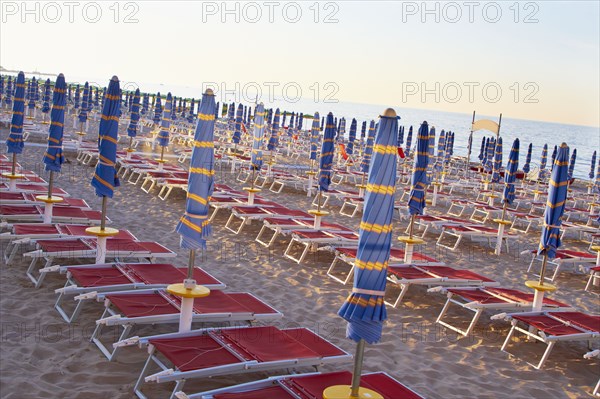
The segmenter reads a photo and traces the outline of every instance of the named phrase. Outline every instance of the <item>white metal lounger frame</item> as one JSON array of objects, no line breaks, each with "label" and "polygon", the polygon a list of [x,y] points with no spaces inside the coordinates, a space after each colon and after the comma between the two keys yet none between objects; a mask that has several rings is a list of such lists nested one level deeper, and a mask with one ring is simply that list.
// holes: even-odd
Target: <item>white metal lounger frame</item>
[{"label": "white metal lounger frame", "polygon": [[[182,372],[168,367],[159,359],[154,346],[148,342],[152,339],[157,339],[181,337],[191,337],[201,335],[210,335],[216,341],[220,343],[235,356],[240,357],[228,345],[211,332],[232,329],[237,329],[241,327],[232,327],[228,328],[216,328],[197,330],[186,333],[175,333],[141,338],[127,342],[128,346],[138,343],[140,347],[148,347],[149,355],[134,386],[134,393],[141,399],[146,399],[146,395],[141,392],[141,387],[145,381],[158,383],[175,382],[176,384],[169,398],[175,398],[175,393],[181,390],[186,380],[193,378],[205,378],[224,375],[263,371],[278,369],[294,369],[298,367],[305,367],[312,366],[316,368],[324,365],[351,360],[353,356],[338,348],[346,354],[324,358],[320,357],[304,359],[289,359],[263,362],[242,360],[238,363]],[[161,368],[160,372],[148,375],[148,369],[153,363]]]},{"label": "white metal lounger frame", "polygon": [[[469,336],[473,330],[484,310],[490,309],[494,310],[509,311],[515,312],[524,309],[530,310],[532,306],[532,302],[523,303],[512,300],[495,293],[485,290],[485,287],[457,287],[462,290],[482,290],[489,294],[499,298],[505,301],[504,303],[494,303],[486,304],[475,301],[471,301],[462,298],[459,294],[455,294],[442,287],[435,287],[428,290],[428,292],[441,292],[447,294],[447,299],[439,315],[436,320],[437,323],[458,333],[464,336]],[[454,326],[442,320],[452,303],[475,313],[469,324],[468,328],[464,330]],[[560,308],[544,305],[545,310],[553,309],[563,311],[570,311],[575,309],[571,307],[562,307]]]},{"label": "white metal lounger frame", "polygon": [[[99,292],[114,292],[128,290],[150,289],[157,288],[164,288],[169,284],[147,284],[140,282],[133,282],[126,284],[118,284],[102,286],[88,287],[81,287],[76,284],[69,272],[69,268],[82,268],[80,267],[95,268],[102,267],[104,265],[93,264],[86,265],[64,266],[55,266],[61,274],[67,274],[67,280],[62,288],[56,289],[55,293],[59,294],[54,307],[67,323],[72,323],[79,315],[85,302],[91,300],[95,299]],[[73,311],[69,315],[63,307],[66,297],[72,297],[77,302]],[[220,282],[217,284],[203,284],[208,288],[214,290],[220,290],[225,288],[225,284]],[[113,268],[113,263],[103,264],[108,268]],[[150,268],[152,263],[147,264]]]},{"label": "white metal lounger frame", "polygon": [[[119,326],[124,329],[116,342],[126,341],[129,337],[129,334],[134,327],[138,325],[179,323],[180,313],[132,317],[121,316],[119,312],[113,309],[107,295],[129,295],[133,296],[143,294],[157,293],[159,289],[147,289],[149,290],[122,291],[99,293],[95,296],[98,302],[104,302],[105,309],[101,317],[96,322],[96,327],[91,337],[91,341],[96,345],[109,361],[113,360],[121,346],[115,344],[111,350],[100,339],[103,327],[114,326]],[[274,313],[228,312],[203,313],[201,314],[194,312],[192,316],[192,322],[208,323],[227,322],[247,322],[249,326],[254,322],[278,319],[284,317],[281,312],[275,311]],[[262,302],[264,302],[252,294],[247,293]]]},{"label": "white metal lounger frame", "polygon": [[[322,238],[312,239],[299,237],[299,236],[292,232],[292,237],[284,253],[284,256],[299,264],[303,262],[305,258],[311,250],[314,251],[318,248],[319,244],[334,244],[338,246],[342,246],[345,244],[356,244],[358,240],[358,237],[354,240],[333,236],[330,238]],[[297,244],[303,247],[299,257],[295,258],[292,254],[292,251]],[[336,233],[341,231],[326,230],[322,229],[321,231]]]},{"label": "white metal lounger frame", "polygon": [[[518,320],[511,317],[511,314],[500,314],[492,317],[492,319],[498,319],[503,318],[506,320],[510,320],[512,326],[501,348],[502,351],[512,356],[506,349],[507,346],[515,332],[516,331],[523,333],[529,337],[544,343],[548,345],[547,346],[538,364],[527,362],[531,366],[538,370],[542,368],[555,344],[562,341],[588,341],[588,345],[593,341],[600,340],[600,333],[586,330],[573,325],[570,326],[581,331],[582,333],[558,336],[547,335],[542,332],[538,333],[537,329],[532,328],[532,331],[518,326]],[[524,315],[536,315],[545,314],[551,317],[552,312],[528,312],[519,314]]]},{"label": "white metal lounger frame", "polygon": [[[592,264],[596,263],[596,256],[587,258],[581,257],[572,257],[570,256],[566,258],[556,258],[547,260],[547,265],[555,266],[555,270],[551,277],[546,276],[545,279],[548,279],[550,281],[554,281],[563,267],[564,266],[571,265],[574,269],[576,264]],[[533,267],[535,260],[542,262],[542,258],[537,255],[537,251],[532,254],[532,259],[528,267],[527,272],[529,273]]]},{"label": "white metal lounger frame", "polygon": [[[497,239],[497,234],[495,233],[477,230],[476,226],[465,226],[468,227],[472,227],[472,230],[466,231],[454,232],[452,228],[455,225],[450,225],[446,224],[443,228],[441,233],[436,242],[437,245],[455,252],[464,238],[467,237],[471,239],[471,241],[477,241],[473,238],[482,238],[487,239],[488,244],[491,248],[493,245],[491,241]],[[502,239],[506,247],[506,251],[509,252],[509,239],[515,239],[516,235],[505,232]],[[442,241],[446,236],[455,237],[456,239],[453,245],[444,244]]]}]

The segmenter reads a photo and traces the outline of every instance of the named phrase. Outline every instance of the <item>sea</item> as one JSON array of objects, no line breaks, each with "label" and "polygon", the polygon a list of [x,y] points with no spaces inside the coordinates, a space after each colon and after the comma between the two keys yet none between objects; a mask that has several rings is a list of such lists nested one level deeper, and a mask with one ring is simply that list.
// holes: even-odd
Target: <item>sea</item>
[{"label": "sea", "polygon": [[[318,102],[304,98],[297,98],[292,102],[276,98],[258,98],[253,94],[233,94],[225,100],[229,103],[241,101],[245,105],[254,105],[255,101],[263,102],[266,108],[278,108],[282,111],[310,114],[317,112],[323,117],[331,111],[338,119],[342,117],[346,118],[346,133],[353,117],[358,121],[358,135],[363,121],[377,120],[378,116],[388,107],[394,108],[400,117],[399,124],[405,127],[405,140],[410,126],[414,126],[413,146],[418,128],[423,121],[427,121],[430,127],[435,125],[437,137],[442,130],[455,132],[454,156],[467,156],[467,145],[471,126],[473,110],[467,110],[463,113],[448,112],[437,110],[407,108],[399,104],[387,105],[363,104],[339,101],[335,102]],[[503,139],[503,163],[505,163],[514,140],[519,137],[520,143],[519,166],[524,164],[529,144],[533,143],[531,169],[535,171],[540,160],[543,146],[548,144],[548,161],[549,163],[554,146],[566,142],[572,151],[577,148],[577,157],[573,174],[575,178],[589,180],[592,153],[596,150],[600,159],[600,127],[583,126],[512,118],[508,115],[504,115],[501,122],[500,134]],[[165,94],[169,92],[178,97],[199,99],[203,89],[198,87],[138,82],[134,83],[124,82],[121,88],[125,90],[134,90],[139,87],[141,92]],[[474,132],[471,160],[476,161],[483,136],[493,136],[492,132],[482,131]],[[476,120],[489,119],[497,122],[499,115],[476,115]],[[86,77],[75,77],[68,79],[69,83],[74,82],[84,83]],[[27,79],[34,76],[46,79],[48,74],[37,75],[26,74]],[[312,123],[305,119],[303,129],[309,129]],[[217,92],[217,101],[223,101],[219,97]],[[94,80],[89,80],[92,85]]]}]

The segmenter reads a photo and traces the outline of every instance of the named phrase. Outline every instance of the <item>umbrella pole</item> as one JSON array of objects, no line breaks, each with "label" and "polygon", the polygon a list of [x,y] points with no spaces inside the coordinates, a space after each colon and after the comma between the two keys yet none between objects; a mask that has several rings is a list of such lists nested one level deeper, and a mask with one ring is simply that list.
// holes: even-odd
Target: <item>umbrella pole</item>
[{"label": "umbrella pole", "polygon": [[352,378],[350,398],[358,398],[362,369],[364,355],[365,341],[364,339],[360,339],[357,344],[355,359]]},{"label": "umbrella pole", "polygon": [[189,280],[193,279],[193,271],[195,260],[195,251],[192,249],[190,249],[189,257],[188,268],[187,279]]},{"label": "umbrella pole", "polygon": [[48,186],[48,193],[47,198],[50,199],[52,198],[52,193],[54,176],[54,172],[51,170],[50,172]]},{"label": "umbrella pole", "polygon": [[544,253],[544,256],[542,262],[542,266],[540,274],[539,283],[539,285],[544,285],[545,275],[546,268],[547,262],[547,253]]},{"label": "umbrella pole", "polygon": [[415,215],[413,214],[411,217],[409,227],[409,239],[413,240],[412,239],[413,237],[413,233],[414,223]]},{"label": "umbrella pole", "polygon": [[102,202],[101,219],[100,230],[103,231],[105,230],[106,222],[106,214],[107,200],[107,196],[103,196],[102,198]]},{"label": "umbrella pole", "polygon": [[11,174],[13,176],[17,175],[16,174],[17,155],[16,153],[17,152],[13,152],[12,157]]}]

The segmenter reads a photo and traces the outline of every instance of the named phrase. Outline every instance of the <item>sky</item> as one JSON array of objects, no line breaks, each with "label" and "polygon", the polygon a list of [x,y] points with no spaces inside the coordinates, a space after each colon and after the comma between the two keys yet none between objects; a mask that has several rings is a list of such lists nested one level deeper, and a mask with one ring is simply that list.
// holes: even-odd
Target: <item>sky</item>
[{"label": "sky", "polygon": [[225,92],[237,90],[234,100],[250,101],[257,94],[292,101],[298,97],[321,103],[333,101],[402,106],[413,108],[488,115],[503,113],[506,117],[600,127],[600,7],[598,1],[499,1],[493,2],[351,1],[307,2],[264,1],[251,2],[149,1],[111,2],[16,2],[0,0],[0,65],[5,68],[56,73],[63,72],[67,78],[107,82],[113,74],[128,83],[148,83],[195,87],[215,86],[219,96],[234,96]]}]

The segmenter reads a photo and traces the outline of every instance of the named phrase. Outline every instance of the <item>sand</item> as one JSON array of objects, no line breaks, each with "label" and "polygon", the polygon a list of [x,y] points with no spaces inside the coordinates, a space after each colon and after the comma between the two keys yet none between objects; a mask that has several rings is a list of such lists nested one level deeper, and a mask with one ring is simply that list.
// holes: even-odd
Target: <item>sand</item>
[{"label": "sand", "polygon": [[[600,375],[600,361],[582,359],[586,349],[585,343],[558,344],[554,349],[543,370],[536,370],[523,359],[538,359],[544,347],[540,344],[512,345],[510,350],[519,357],[513,358],[499,350],[509,328],[509,323],[489,320],[490,313],[485,313],[472,336],[463,338],[436,325],[435,320],[446,298],[440,294],[428,294],[425,289],[411,288],[403,303],[396,309],[388,307],[388,320],[380,343],[367,346],[364,371],[385,371],[428,398],[587,398]],[[100,303],[89,306],[74,325],[68,326],[53,308],[56,297],[53,291],[64,283],[62,276],[49,276],[41,289],[35,290],[25,275],[26,261],[21,260],[10,266],[2,265],[0,287],[1,331],[0,362],[1,366],[0,389],[2,398],[131,398],[132,388],[145,359],[145,352],[136,348],[126,348],[115,362],[108,362],[88,339],[102,310]],[[283,257],[285,246],[282,240],[269,251],[253,241],[261,224],[254,223],[237,236],[224,228],[229,212],[223,211],[213,222],[213,235],[197,264],[227,284],[229,291],[250,291],[284,313],[284,318],[274,324],[280,326],[302,326],[311,328],[349,352],[354,352],[356,345],[345,336],[346,322],[335,314],[351,289],[326,276],[326,272],[333,257],[330,253],[318,252],[300,266]],[[136,186],[123,182],[109,203],[108,215],[114,227],[130,229],[140,240],[156,240],[179,253],[172,263],[181,266],[187,265],[187,252],[179,248],[179,237],[173,230],[186,204],[182,192],[175,193],[166,202],[158,199],[155,192],[147,195]],[[528,235],[511,248],[511,252],[497,257],[481,244],[465,242],[456,253],[438,249],[435,245],[436,235],[429,234],[421,251],[453,266],[470,269],[494,278],[505,286],[525,289],[524,284],[529,256],[520,256],[519,251],[536,246],[538,232]],[[69,161],[56,183],[75,197],[85,198],[95,209],[100,209],[100,202],[89,183],[94,169],[77,163],[74,154],[68,154]],[[583,290],[586,277],[562,272],[557,282],[559,289],[554,297],[584,311],[600,313],[599,297]],[[192,382],[186,385],[186,392],[195,392],[266,377],[264,372]],[[261,195],[301,209],[310,209],[309,200],[303,192],[286,189],[279,195],[264,189]],[[27,147],[19,160],[25,168],[42,171],[42,147]],[[328,207],[332,214],[328,219],[358,229],[359,217],[349,218],[338,214],[340,204],[333,199]],[[216,173],[217,181],[238,188],[242,186],[229,171],[228,165]],[[165,397],[173,386],[166,384],[147,388],[152,397]],[[133,335],[148,335],[163,331],[172,331],[176,326],[156,328],[150,326],[137,331]],[[565,240],[564,247],[584,249],[586,245],[571,238]],[[396,215],[394,235],[402,235],[407,222],[398,220]],[[348,364],[326,367],[325,371],[353,367]],[[448,208],[439,205],[429,213],[442,213]],[[92,140],[97,130],[93,125],[86,139]],[[116,334],[117,330],[106,330],[105,335]],[[7,131],[3,129],[0,139],[5,140]],[[284,369],[268,375],[284,374]]]}]

